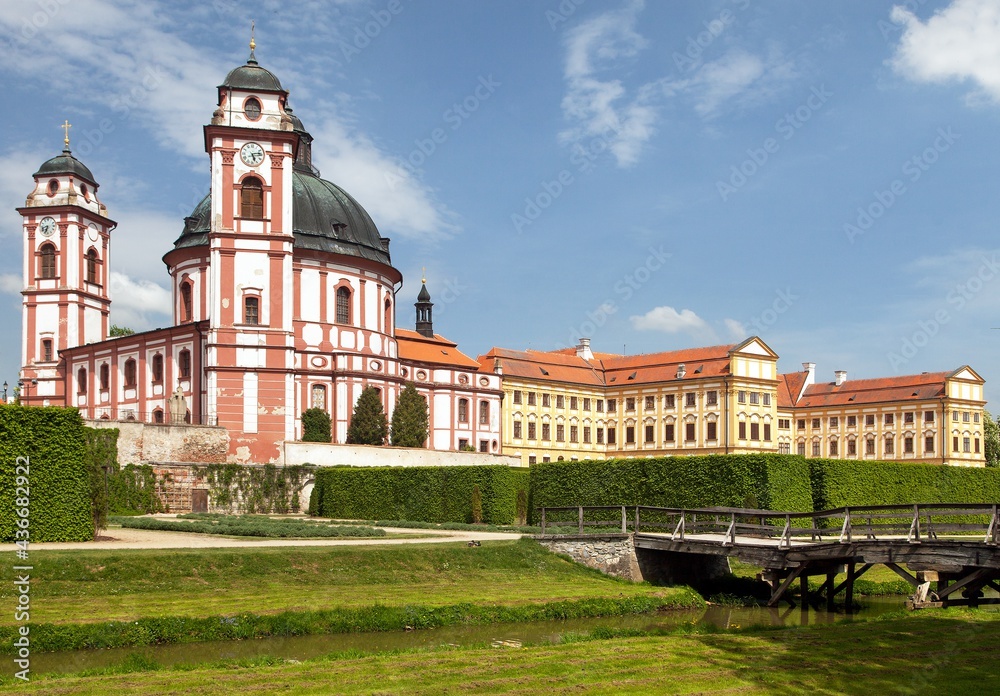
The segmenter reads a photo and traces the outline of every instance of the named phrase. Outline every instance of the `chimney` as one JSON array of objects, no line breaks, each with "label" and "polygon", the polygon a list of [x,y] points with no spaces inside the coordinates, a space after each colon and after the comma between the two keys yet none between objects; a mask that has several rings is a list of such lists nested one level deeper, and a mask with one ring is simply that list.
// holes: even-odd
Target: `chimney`
[{"label": "chimney", "polygon": [[805,382],[803,386],[811,385],[815,383],[815,370],[816,364],[811,362],[803,362],[802,365],[807,374]]},{"label": "chimney", "polygon": [[682,363],[677,366],[676,379],[683,379],[686,374],[686,365]]},{"label": "chimney", "polygon": [[498,356],[494,360],[494,373],[498,375],[503,375],[503,370],[501,360]]},{"label": "chimney", "polygon": [[590,347],[591,339],[582,337],[579,340],[579,344],[576,348],[576,355],[585,360],[592,360],[594,357]]},{"label": "chimney", "polygon": [[843,385],[847,380],[847,371],[841,370],[836,370],[835,373],[835,383],[838,387]]}]

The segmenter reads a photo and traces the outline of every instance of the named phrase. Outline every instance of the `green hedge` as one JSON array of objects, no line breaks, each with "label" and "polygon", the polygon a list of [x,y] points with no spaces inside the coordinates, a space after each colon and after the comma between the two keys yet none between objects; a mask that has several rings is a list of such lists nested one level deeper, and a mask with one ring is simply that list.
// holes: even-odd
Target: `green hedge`
[{"label": "green hedge", "polygon": [[555,462],[536,464],[531,467],[531,504],[533,517],[539,507],[618,505],[644,505],[666,507],[699,507],[718,506],[797,511],[813,510],[808,462],[798,455],[763,454],[759,455],[719,455]]},{"label": "green hedge", "polygon": [[517,490],[527,490],[527,472],[505,466],[490,465],[485,466],[431,467],[333,467],[320,469],[316,474],[315,485],[309,507],[310,514],[340,519],[391,519],[433,522],[472,522],[472,489],[478,484],[482,499],[482,522],[489,524],[511,524],[516,520]]},{"label": "green hedge", "polygon": [[140,515],[167,512],[166,507],[157,494],[156,485],[156,474],[149,464],[139,465],[129,464],[117,470],[109,478],[110,515]]},{"label": "green hedge", "polygon": [[15,539],[16,522],[15,501],[18,497],[16,468],[18,457],[28,458],[29,541],[86,541],[94,538],[91,497],[91,476],[87,466],[84,424],[77,409],[52,407],[26,407],[0,404],[0,540],[11,541]]},{"label": "green hedge", "polygon": [[1000,469],[970,468],[941,465],[819,459],[809,459],[815,510],[833,509],[847,506],[888,505],[922,503],[1000,503]]}]

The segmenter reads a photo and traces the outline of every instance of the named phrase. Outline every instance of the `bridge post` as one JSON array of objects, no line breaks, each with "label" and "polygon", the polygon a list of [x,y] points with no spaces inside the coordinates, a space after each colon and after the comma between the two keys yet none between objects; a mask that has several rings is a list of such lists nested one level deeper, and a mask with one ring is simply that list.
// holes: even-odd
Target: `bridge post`
[{"label": "bridge post", "polygon": [[850,560],[847,565],[847,575],[845,593],[845,605],[847,613],[853,613],[853,597],[856,568],[855,560]]},{"label": "bridge post", "polygon": [[578,506],[578,532],[581,536],[583,534],[584,520],[584,509],[582,506]]},{"label": "bridge post", "polygon": [[627,515],[625,506],[621,506],[621,533],[627,533]]},{"label": "bridge post", "polygon": [[800,592],[803,612],[807,612],[809,608],[808,574],[803,573],[799,576],[800,582]]}]

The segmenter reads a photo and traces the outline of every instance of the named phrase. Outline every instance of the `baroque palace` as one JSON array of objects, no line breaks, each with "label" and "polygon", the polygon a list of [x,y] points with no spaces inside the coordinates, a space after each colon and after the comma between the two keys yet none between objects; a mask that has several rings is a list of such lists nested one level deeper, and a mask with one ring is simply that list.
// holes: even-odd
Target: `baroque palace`
[{"label": "baroque palace", "polygon": [[230,461],[264,463],[281,460],[282,443],[301,437],[301,412],[315,406],[331,414],[333,443],[344,443],[355,402],[364,387],[376,387],[390,415],[404,382],[414,382],[429,404],[428,449],[517,454],[524,463],[591,458],[759,452],[984,466],[983,381],[968,365],[949,372],[853,381],[840,371],[831,382],[818,381],[812,362],[799,372],[779,374],[776,353],[757,336],[732,345],[628,356],[592,352],[588,338],[575,348],[546,352],[494,348],[474,361],[433,330],[431,297],[424,283],[417,297],[415,331],[397,327],[397,295],[404,279],[390,261],[389,239],[382,237],[368,213],[342,188],[320,177],[311,157],[312,138],[289,104],[289,94],[274,74],[258,65],[252,41],[249,61],[231,71],[218,88],[218,105],[203,133],[211,174],[211,191],[185,220],[181,234],[164,256],[172,293],[173,325],[128,336],[109,337],[112,219],[98,197],[98,180],[68,148],[39,167],[23,208],[23,276],[22,401],[30,405],[77,406],[86,419],[217,425],[228,431]]},{"label": "baroque palace", "polygon": [[43,163],[34,175],[34,187],[21,209],[24,242],[23,279],[22,400],[29,405],[72,405],[90,419],[220,425],[229,432],[231,460],[263,463],[280,460],[280,443],[301,436],[301,413],[317,406],[330,412],[334,442],[344,442],[354,404],[364,387],[376,387],[390,415],[404,382],[413,381],[428,402],[430,421],[428,448],[442,450],[471,448],[496,454],[500,451],[500,379],[433,331],[431,298],[425,285],[418,295],[416,331],[396,327],[401,273],[390,264],[389,239],[382,237],[366,211],[342,188],[321,178],[310,157],[312,138],[289,105],[289,95],[275,75],[257,64],[252,41],[249,61],[231,71],[218,88],[218,105],[203,133],[211,174],[211,191],[184,221],[182,233],[164,257],[173,297],[173,326],[122,337],[109,337],[111,243],[116,224],[98,197],[99,184],[90,169],[72,155],[67,136],[63,153]]},{"label": "baroque palace", "polygon": [[950,372],[850,381],[845,371],[837,371],[832,382],[817,382],[814,363],[804,363],[803,371],[780,375],[775,352],[759,338],[752,337],[739,344],[630,356],[592,352],[589,339],[582,339],[577,348],[545,352],[494,348],[478,358],[482,369],[492,368],[503,373],[503,447],[506,454],[520,454],[524,463],[616,457],[768,452],[820,457],[921,462],[971,466],[984,466],[983,379],[967,365]]}]

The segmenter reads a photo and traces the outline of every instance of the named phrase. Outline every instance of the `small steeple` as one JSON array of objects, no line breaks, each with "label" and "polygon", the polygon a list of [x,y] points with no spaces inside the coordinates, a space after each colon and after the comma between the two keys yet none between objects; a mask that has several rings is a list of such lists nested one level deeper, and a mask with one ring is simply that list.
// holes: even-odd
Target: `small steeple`
[{"label": "small steeple", "polygon": [[252,19],[251,26],[251,39],[249,44],[250,50],[250,54],[248,59],[247,64],[252,65],[257,65],[258,63],[255,57],[255,23]]},{"label": "small steeple", "polygon": [[416,322],[415,329],[420,335],[431,338],[434,336],[432,320],[432,309],[433,305],[430,294],[426,287],[426,276],[422,277],[422,285],[415,304],[416,310]]},{"label": "small steeple", "polygon": [[58,126],[64,130],[64,145],[63,152],[66,154],[71,154],[70,146],[69,129],[73,126],[67,121],[69,120],[64,120],[64,124]]}]

